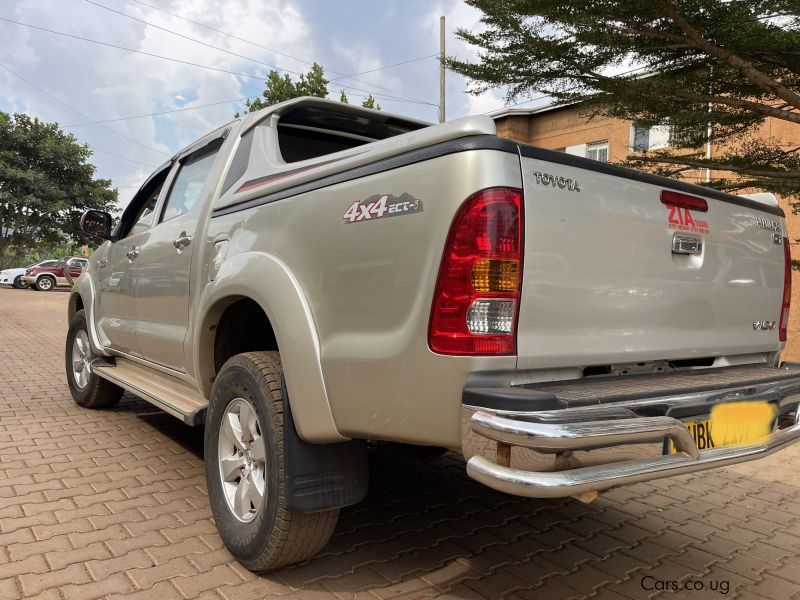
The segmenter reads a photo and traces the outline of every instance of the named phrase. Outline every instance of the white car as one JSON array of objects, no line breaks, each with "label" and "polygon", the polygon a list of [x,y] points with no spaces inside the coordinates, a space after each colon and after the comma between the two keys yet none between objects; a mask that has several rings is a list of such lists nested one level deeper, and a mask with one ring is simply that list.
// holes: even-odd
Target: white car
[{"label": "white car", "polygon": [[13,268],[0,271],[0,285],[9,285],[19,289],[27,288],[29,285],[23,278],[27,269],[37,266],[43,266],[47,267],[56,265],[58,260],[46,260],[39,263],[23,268]]}]

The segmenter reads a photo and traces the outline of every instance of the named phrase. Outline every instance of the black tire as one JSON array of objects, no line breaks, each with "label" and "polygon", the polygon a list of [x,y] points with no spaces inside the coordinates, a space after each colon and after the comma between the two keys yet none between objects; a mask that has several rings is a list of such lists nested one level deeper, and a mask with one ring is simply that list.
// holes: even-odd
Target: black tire
[{"label": "black tire", "polygon": [[[70,324],[66,340],[65,357],[66,373],[68,383],[72,397],[78,405],[88,408],[105,408],[116,404],[125,392],[122,388],[88,371],[86,386],[81,386],[77,380],[73,366],[73,354],[76,339],[82,332],[88,336],[88,330],[84,310],[80,310],[74,316]],[[91,348],[89,347],[89,356],[91,359]]]},{"label": "black tire", "polygon": [[30,286],[29,285],[29,284],[23,280],[23,277],[24,276],[20,275],[15,278],[13,283],[13,287],[17,289],[24,289]]},{"label": "black tire", "polygon": [[55,288],[56,282],[54,278],[47,275],[43,275],[36,280],[35,287],[38,291],[50,291]]},{"label": "black tire", "polygon": [[[255,572],[269,571],[311,558],[326,545],[335,528],[338,519],[339,509],[308,513],[292,512],[286,509],[286,496],[284,482],[283,405],[281,387],[281,364],[278,352],[253,352],[234,356],[224,364],[217,377],[211,393],[205,428],[205,466],[209,498],[215,522],[220,535],[228,550],[248,569]],[[223,488],[219,451],[222,422],[229,406],[233,405],[243,399],[254,408],[261,441],[264,445],[264,496],[249,523],[236,517]]]}]

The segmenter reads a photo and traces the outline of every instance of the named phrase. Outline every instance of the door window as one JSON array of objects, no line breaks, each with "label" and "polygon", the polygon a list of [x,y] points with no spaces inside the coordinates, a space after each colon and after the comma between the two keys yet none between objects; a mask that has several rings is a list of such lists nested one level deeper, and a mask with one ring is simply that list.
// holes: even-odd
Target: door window
[{"label": "door window", "polygon": [[144,231],[153,225],[157,203],[163,186],[170,171],[170,166],[166,166],[151,176],[140,191],[134,197],[123,213],[117,232],[118,239],[123,239],[131,235]]},{"label": "door window", "polygon": [[156,206],[163,183],[163,182],[149,193],[146,200],[133,220],[133,224],[130,230],[129,235],[138,233],[147,229],[152,225]]},{"label": "door window", "polygon": [[190,212],[199,204],[204,186],[212,167],[221,143],[212,143],[208,146],[191,154],[181,161],[181,167],[173,183],[163,211],[161,221],[164,222]]}]

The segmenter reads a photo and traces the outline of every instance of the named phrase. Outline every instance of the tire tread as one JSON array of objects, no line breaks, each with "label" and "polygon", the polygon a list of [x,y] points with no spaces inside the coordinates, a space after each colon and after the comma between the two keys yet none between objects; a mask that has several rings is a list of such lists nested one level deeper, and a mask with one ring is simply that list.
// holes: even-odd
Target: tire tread
[{"label": "tire tread", "polygon": [[[253,572],[264,572],[306,560],[314,556],[326,545],[332,534],[338,521],[339,509],[335,509],[311,513],[300,513],[287,510],[284,489],[284,466],[283,443],[277,445],[278,484],[280,492],[277,499],[277,511],[270,536],[257,555],[239,561]],[[223,368],[236,363],[254,375],[264,389],[270,404],[266,418],[270,420],[271,434],[283,441],[283,403],[281,379],[282,368],[278,352],[261,351],[244,353],[231,358]]]}]

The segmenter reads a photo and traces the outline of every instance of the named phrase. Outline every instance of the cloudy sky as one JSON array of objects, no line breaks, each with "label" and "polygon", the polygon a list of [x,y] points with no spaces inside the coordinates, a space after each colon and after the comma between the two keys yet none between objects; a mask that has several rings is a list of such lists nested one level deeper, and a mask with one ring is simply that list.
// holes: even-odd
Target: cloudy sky
[{"label": "cloudy sky", "polygon": [[[27,113],[48,121],[57,121],[94,149],[98,176],[110,178],[120,190],[120,204],[124,206],[146,176],[177,149],[228,120],[243,106],[242,98],[258,95],[263,89],[263,77],[272,65],[296,76],[316,60],[325,67],[334,99],[344,87],[352,103],[361,102],[367,93],[373,93],[384,110],[434,121],[438,119],[438,65],[439,15],[447,16],[447,52],[462,57],[474,56],[474,51],[453,37],[455,27],[478,28],[479,13],[457,0],[16,0],[0,1],[0,111]],[[467,82],[450,72],[447,77],[447,120],[503,107],[501,91],[476,97],[466,94]],[[140,51],[134,52],[83,41],[79,37]],[[131,117],[178,109],[192,109],[155,116]],[[359,81],[338,77],[356,74]],[[176,59],[171,61],[142,53]]]}]

